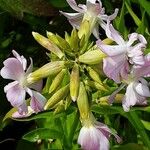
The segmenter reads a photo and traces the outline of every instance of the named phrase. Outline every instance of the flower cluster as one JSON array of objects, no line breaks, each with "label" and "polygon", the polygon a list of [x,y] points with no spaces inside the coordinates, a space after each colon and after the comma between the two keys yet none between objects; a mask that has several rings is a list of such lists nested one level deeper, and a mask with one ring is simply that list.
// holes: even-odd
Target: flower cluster
[{"label": "flower cluster", "polygon": [[[32,71],[33,64],[31,58],[31,64],[27,69],[27,61],[24,57],[19,55],[16,51],[12,51],[14,57],[8,59],[4,61],[4,66],[1,70],[1,76],[6,79],[10,79],[14,81],[5,86],[4,89],[7,98],[13,107],[17,108],[17,112],[12,115],[17,118],[27,117],[33,113],[37,113],[44,110],[55,110],[55,113],[66,110],[71,104],[76,102],[80,113],[80,119],[83,126],[79,132],[78,142],[84,150],[109,150],[109,139],[111,134],[115,136],[118,143],[122,140],[109,129],[107,125],[96,121],[91,111],[91,106],[89,102],[88,95],[91,97],[93,89],[105,92],[109,90],[109,87],[101,79],[98,71],[100,64],[103,64],[103,71],[106,76],[118,84],[122,83],[121,88],[116,90],[109,98],[114,99],[114,93],[117,94],[123,87],[128,86],[122,100],[122,104],[124,111],[129,111],[131,106],[137,105],[147,105],[146,97],[150,97],[150,92],[148,83],[145,78],[150,76],[150,54],[144,55],[144,50],[146,47],[147,42],[143,35],[136,33],[129,34],[128,39],[124,39],[114,27],[111,22],[117,16],[118,10],[117,8],[111,16],[107,16],[100,0],[87,0],[86,5],[82,4],[77,5],[76,0],[67,0],[68,3],[76,13],[72,13],[60,12],[65,16],[66,16],[73,27],[74,28],[71,34],[66,33],[65,38],[63,38],[50,32],[47,32],[47,38],[39,34],[40,33],[32,32],[33,36],[38,43],[49,50],[50,54],[49,54],[51,61],[33,72]],[[99,36],[99,27],[100,25],[105,32],[108,40],[101,40]],[[43,93],[47,93],[47,99],[40,93],[42,89],[42,78],[47,78],[46,88],[43,88]],[[95,46],[90,42],[89,38],[92,33],[98,39]],[[29,102],[25,100],[27,92],[30,97]],[[51,82],[49,82],[49,78],[51,78]]]}]

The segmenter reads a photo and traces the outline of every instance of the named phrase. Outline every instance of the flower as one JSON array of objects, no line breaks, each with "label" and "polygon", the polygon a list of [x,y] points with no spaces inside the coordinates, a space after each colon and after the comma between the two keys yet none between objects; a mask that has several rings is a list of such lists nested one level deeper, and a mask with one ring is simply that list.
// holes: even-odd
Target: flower
[{"label": "flower", "polygon": [[121,142],[121,138],[117,135],[112,132],[105,124],[98,122],[97,121],[91,122],[93,120],[86,120],[86,124],[84,121],[84,124],[80,131],[78,139],[78,142],[84,150],[109,150],[109,139],[111,134],[113,134],[116,138],[118,143]]},{"label": "flower", "polygon": [[[26,83],[26,78],[28,74],[32,72],[33,63],[31,58],[31,63],[29,67],[27,69],[27,60],[23,57],[25,56],[20,56],[17,52],[13,50],[12,52],[15,57],[12,57],[7,59],[3,62],[4,66],[1,70],[0,73],[3,78],[8,79],[14,80],[14,81],[5,86],[4,89],[7,98],[13,107],[17,107],[20,115],[24,115],[29,112],[28,111],[27,105],[25,100],[26,92],[31,96],[30,106],[36,113],[40,111],[42,111],[46,101],[45,97],[40,94],[39,91],[41,90],[42,86],[42,82],[40,82],[40,81],[31,85],[28,85],[27,81]],[[38,91],[35,91],[36,89]],[[34,88],[35,90],[33,90]]]},{"label": "flower", "polygon": [[109,57],[106,57],[103,61],[103,68],[104,72],[108,77],[112,79],[116,82],[118,83],[123,79],[127,78],[130,68],[129,69],[129,64],[138,65],[143,65],[144,63],[143,49],[146,47],[147,42],[146,40],[141,34],[133,33],[128,36],[129,40],[127,41],[124,40],[114,28],[110,23],[107,23],[106,32],[107,37],[111,39],[117,43],[117,45],[106,45],[100,40],[97,41],[97,46]]},{"label": "flower", "polygon": [[61,11],[62,14],[68,18],[71,25],[76,28],[79,29],[81,22],[85,21],[83,20],[88,20],[90,22],[91,26],[91,30],[96,38],[99,38],[99,34],[98,30],[99,28],[99,24],[104,30],[106,26],[106,24],[105,22],[113,20],[117,15],[118,11],[118,9],[115,9],[115,12],[111,15],[109,16],[105,14],[105,10],[106,9],[102,8],[102,4],[100,0],[88,0],[86,1],[86,5],[82,4],[77,5],[75,1],[76,0],[67,0],[68,3],[73,10],[77,11],[77,13],[69,13],[63,12]]},{"label": "flower", "polygon": [[149,97],[150,97],[150,91],[148,86],[148,82],[142,77],[150,77],[150,54],[149,54],[144,57],[145,58],[145,62],[143,66],[133,66],[133,69],[129,77],[125,82],[129,83],[128,84],[125,95],[123,99],[123,107],[124,111],[129,111],[131,106],[134,106],[136,104],[142,105],[146,105],[147,103],[146,98]]}]

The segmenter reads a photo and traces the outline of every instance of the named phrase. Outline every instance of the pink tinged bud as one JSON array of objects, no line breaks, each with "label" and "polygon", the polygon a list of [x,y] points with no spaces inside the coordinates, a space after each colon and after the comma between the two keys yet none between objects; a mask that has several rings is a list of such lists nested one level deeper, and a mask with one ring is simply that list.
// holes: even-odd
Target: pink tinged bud
[{"label": "pink tinged bud", "polygon": [[80,83],[79,74],[79,66],[76,64],[75,64],[72,69],[70,77],[70,95],[73,101],[75,102],[76,101],[78,96]]},{"label": "pink tinged bud", "polygon": [[62,52],[56,45],[47,38],[43,36],[36,32],[32,32],[32,34],[36,41],[44,47],[53,53],[60,58],[62,58],[64,54]]}]

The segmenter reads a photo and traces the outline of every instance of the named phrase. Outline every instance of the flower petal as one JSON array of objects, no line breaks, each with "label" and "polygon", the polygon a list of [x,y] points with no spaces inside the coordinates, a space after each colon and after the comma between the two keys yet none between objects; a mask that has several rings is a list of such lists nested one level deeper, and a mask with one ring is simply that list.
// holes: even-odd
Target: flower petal
[{"label": "flower petal", "polygon": [[37,113],[44,110],[44,106],[46,102],[46,98],[38,92],[31,90],[28,88],[27,91],[28,93],[31,97],[30,105],[33,110]]},{"label": "flower petal", "polygon": [[19,82],[18,81],[14,81],[8,84],[4,87],[4,91],[5,93],[11,88],[17,84],[19,84]]},{"label": "flower petal", "polygon": [[61,13],[66,17],[67,17],[71,25],[76,28],[79,29],[81,22],[83,18],[83,14],[79,13],[67,13],[60,11],[60,13]]},{"label": "flower petal", "polygon": [[12,106],[20,108],[18,107],[20,106],[24,103],[25,99],[25,90],[18,84],[17,84],[13,86],[7,90],[6,96],[8,100],[11,104]]},{"label": "flower petal", "polygon": [[[104,72],[107,76],[115,81],[115,82],[120,83],[121,77],[123,78],[127,76],[126,74],[125,76],[125,72],[127,75],[128,71],[129,70],[126,70],[126,69],[130,68],[126,66],[128,66],[128,62],[126,60],[124,56],[120,55],[117,55],[119,56],[105,58],[103,61],[103,68]],[[122,71],[125,70],[127,71]],[[124,76],[121,76],[122,75]]]},{"label": "flower petal", "polygon": [[94,127],[93,126],[89,127],[85,127],[83,126],[80,131],[78,139],[78,142],[84,150],[96,150],[100,149],[99,141],[101,137],[101,134],[100,136],[98,130]]},{"label": "flower petal", "polygon": [[0,70],[2,71],[0,72],[2,77],[6,79],[18,80],[19,81],[22,77],[23,75],[24,77],[24,72],[23,67],[19,60],[18,60],[15,58],[10,58],[6,59],[3,63],[4,63],[4,67]]},{"label": "flower petal", "polygon": [[126,52],[126,46],[122,45],[107,45],[103,44],[101,40],[98,40],[96,43],[99,48],[106,54],[109,56],[114,56],[118,55],[123,54]]},{"label": "flower petal", "polygon": [[119,45],[125,45],[125,42],[118,32],[119,31],[116,31],[112,25],[111,23],[110,25],[110,21],[107,21],[106,32],[107,37],[111,39],[117,43]]},{"label": "flower petal", "polygon": [[74,1],[76,0],[66,0],[72,9],[78,12],[83,13],[85,11],[76,5],[78,4]]},{"label": "flower petal", "polygon": [[27,62],[27,60],[23,57],[25,56],[21,56],[14,50],[12,50],[13,55],[19,60],[22,65],[24,69],[25,70],[26,70]]},{"label": "flower petal", "polygon": [[34,112],[30,106],[28,106],[27,113],[20,114],[18,111],[12,114],[12,117],[15,118],[25,118],[31,116]]},{"label": "flower petal", "polygon": [[142,81],[141,83],[139,82],[138,84],[137,81],[134,85],[134,87],[137,93],[142,96],[145,97],[150,97],[150,91],[148,87],[148,85],[144,84],[143,84],[143,80],[146,80],[144,82],[147,80],[143,79],[139,81]]}]

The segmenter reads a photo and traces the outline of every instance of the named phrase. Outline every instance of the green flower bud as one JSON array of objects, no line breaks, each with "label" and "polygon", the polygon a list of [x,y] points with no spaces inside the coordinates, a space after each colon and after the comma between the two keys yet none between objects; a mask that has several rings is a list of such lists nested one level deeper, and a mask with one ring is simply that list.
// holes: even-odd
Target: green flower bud
[{"label": "green flower bud", "polygon": [[101,84],[102,84],[102,82],[98,73],[90,67],[87,68],[87,69],[90,76],[93,80]]},{"label": "green flower bud", "polygon": [[27,76],[27,83],[30,84],[31,84],[37,81],[50,75],[54,75],[61,71],[64,67],[65,69],[65,62],[63,61],[54,61],[56,62],[51,62],[46,64],[40,68],[35,71],[31,73]]},{"label": "green flower bud", "polygon": [[55,110],[54,109],[54,114],[58,114],[64,111],[65,111],[65,106],[63,102],[63,100],[60,102],[59,103]]},{"label": "green flower bud", "polygon": [[85,19],[82,23],[81,22],[80,28],[78,32],[78,35],[81,40],[82,36],[83,36],[87,37],[85,38],[87,41],[91,33],[90,30],[90,26],[89,21]]},{"label": "green flower bud", "polygon": [[80,62],[91,65],[97,64],[101,62],[106,55],[101,51],[99,50],[94,50],[92,51],[88,51],[82,55],[80,56],[79,57],[79,62]]},{"label": "green flower bud", "polygon": [[89,117],[90,110],[89,105],[88,98],[85,87],[84,86],[83,82],[80,82],[79,94],[77,100],[77,104],[79,109],[80,115],[82,119],[88,119]]},{"label": "green flower bud", "polygon": [[80,82],[79,77],[79,67],[75,62],[75,64],[72,70],[70,77],[70,94],[73,101],[76,101],[77,97],[78,97],[79,87]]},{"label": "green flower bud", "polygon": [[66,69],[63,69],[54,79],[49,89],[49,93],[51,93],[57,89],[57,88],[61,83],[63,79],[66,72]]},{"label": "green flower bud", "polygon": [[34,32],[32,32],[32,34],[36,41],[44,47],[56,55],[60,58],[62,58],[64,55],[60,49],[53,43],[47,38],[43,36],[38,33]]},{"label": "green flower bud", "polygon": [[104,91],[108,91],[106,87],[104,85],[97,82],[91,81],[90,80],[86,80],[85,83],[87,85],[92,88],[94,88],[98,90]]},{"label": "green flower bud", "polygon": [[69,84],[67,85],[64,87],[63,87],[56,92],[47,102],[44,108],[46,110],[53,107],[55,105],[59,102],[66,97],[69,91]]},{"label": "green flower bud", "polygon": [[69,94],[66,98],[65,103],[65,110],[69,107],[72,101],[71,97],[70,96]]},{"label": "green flower bud", "polygon": [[73,29],[71,35],[70,44],[71,48],[75,51],[78,51],[79,49],[79,39],[78,34],[76,29]]}]

